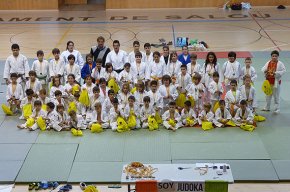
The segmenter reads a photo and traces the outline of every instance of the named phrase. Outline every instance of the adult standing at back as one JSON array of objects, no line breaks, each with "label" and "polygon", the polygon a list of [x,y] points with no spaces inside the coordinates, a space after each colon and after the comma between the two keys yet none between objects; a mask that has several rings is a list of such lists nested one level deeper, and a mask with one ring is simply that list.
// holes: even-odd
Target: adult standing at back
[{"label": "adult standing at back", "polygon": [[106,59],[107,56],[110,51],[111,51],[109,47],[107,47],[104,45],[105,41],[104,37],[100,36],[97,39],[97,45],[96,45],[92,47],[91,46],[90,54],[93,55],[93,58],[96,63],[97,59],[101,59],[102,61],[102,67],[105,67]]},{"label": "adult standing at back", "polygon": [[29,77],[28,72],[29,74],[29,66],[27,58],[23,55],[19,53],[20,49],[19,45],[18,44],[14,44],[11,46],[12,54],[6,60],[5,64],[3,77],[5,80],[7,85],[10,84],[10,74],[15,73],[16,73],[18,77],[17,81],[19,84],[20,82],[24,89],[25,82]]},{"label": "adult standing at back", "polygon": [[178,57],[178,60],[183,64],[188,65],[186,64],[191,63],[190,57],[189,53],[188,48],[187,46],[182,46],[182,55],[181,53]]},{"label": "adult standing at back", "polygon": [[84,61],[82,56],[80,52],[79,51],[74,49],[74,42],[72,41],[68,41],[67,44],[66,50],[61,53],[61,57],[64,59],[65,63],[65,64],[69,64],[68,57],[70,55],[74,55],[75,57],[75,64],[79,66],[81,70],[84,64]]},{"label": "adult standing at back", "polygon": [[120,42],[118,40],[114,40],[113,43],[113,50],[107,55],[106,59],[106,63],[112,63],[113,69],[115,71],[119,74],[122,70],[123,71],[125,63],[129,62],[128,61],[128,56],[126,52],[122,50],[120,50]]}]

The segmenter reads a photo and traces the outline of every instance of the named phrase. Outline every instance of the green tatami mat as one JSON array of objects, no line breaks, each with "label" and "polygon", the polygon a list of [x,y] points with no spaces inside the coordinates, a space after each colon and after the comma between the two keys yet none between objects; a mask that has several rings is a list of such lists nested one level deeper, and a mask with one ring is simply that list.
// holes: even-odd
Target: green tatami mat
[{"label": "green tatami mat", "polygon": [[0,183],[14,183],[16,177],[23,163],[23,161],[0,161]]},{"label": "green tatami mat", "polygon": [[91,133],[90,130],[86,130],[82,133],[84,133],[82,137],[80,137],[80,143],[83,144],[89,144],[93,143],[97,140],[104,143],[107,143],[112,140],[115,141],[124,141],[125,135],[128,133],[121,133],[115,132],[110,129],[104,129],[104,131],[100,133]]},{"label": "green tatami mat", "polygon": [[[281,111],[281,113],[277,115],[278,114],[273,114],[273,112],[268,112],[270,113],[266,114],[267,119],[265,123],[265,125],[273,127],[275,129],[282,129],[279,127],[289,127],[290,120],[289,119],[290,115],[290,111],[286,112],[287,111],[283,111],[283,114]],[[288,129],[284,130],[290,132],[290,130]],[[290,109],[290,106],[289,107]]]},{"label": "green tatami mat", "polygon": [[76,144],[34,144],[31,149],[17,177],[16,182],[35,182],[44,180],[49,181],[67,181],[77,149],[78,145]]},{"label": "green tatami mat", "polygon": [[279,180],[290,181],[290,160],[272,160],[273,165],[279,178]]},{"label": "green tatami mat", "polygon": [[87,132],[81,139],[81,143],[79,146],[75,161],[80,162],[78,161],[84,162],[82,161],[89,162],[94,162],[103,161],[101,162],[107,161],[111,162],[122,161],[123,156],[124,144],[125,140],[123,134],[119,134],[110,130],[108,130],[99,134]]},{"label": "green tatami mat", "polygon": [[220,143],[229,142],[242,142],[260,139],[259,138],[258,134],[254,131],[255,132],[247,132],[242,130],[242,129],[235,127],[229,127],[227,128],[216,128],[212,130],[207,131],[203,131],[202,128],[182,128],[178,130],[175,132],[171,132],[170,134],[170,138],[172,143],[209,143],[222,142]]},{"label": "green tatami mat", "polygon": [[230,159],[228,160],[235,159],[269,159],[269,156],[262,143],[258,141],[252,141],[250,142],[248,141],[244,143],[171,143],[171,152],[173,160],[178,160],[201,159]]},{"label": "green tatami mat", "polygon": [[[3,115],[1,112],[0,117],[0,126],[2,124],[6,117],[4,113]],[[0,111],[1,111],[1,110],[0,109]]]},{"label": "green tatami mat", "polygon": [[[36,143],[51,143],[55,144],[57,143],[61,144],[68,143],[80,143],[80,137],[73,136],[71,132],[69,131],[65,131],[57,132],[53,130],[48,130],[50,131],[40,131],[38,137],[36,141]],[[86,132],[82,133],[85,134],[86,134]]]},{"label": "green tatami mat", "polygon": [[23,120],[19,120],[19,118],[15,116],[9,116],[11,117],[6,117],[3,123],[1,124],[0,129],[0,143],[34,143],[36,140],[38,135],[38,131],[30,131],[25,129],[25,130],[17,128],[17,124],[18,125],[26,122]]},{"label": "green tatami mat", "polygon": [[170,146],[169,131],[162,128],[158,131],[150,131],[146,129],[147,130],[132,131],[128,134],[125,141],[125,145],[123,159],[124,162],[131,161],[166,161],[171,160],[170,151]]},{"label": "green tatami mat", "polygon": [[26,157],[31,147],[31,144],[0,144],[0,161],[21,161],[25,160]]},{"label": "green tatami mat", "polygon": [[74,162],[68,181],[69,182],[81,182],[79,181],[85,182],[102,183],[106,182],[110,183],[115,182],[120,182],[121,178],[123,163],[121,162]]},{"label": "green tatami mat", "polygon": [[226,163],[230,164],[232,171],[233,176],[235,181],[277,181],[279,180],[272,163],[270,160],[175,160],[171,163],[186,163],[190,164],[195,163]]},{"label": "green tatami mat", "polygon": [[[288,102],[290,101],[289,92],[290,83],[289,81],[285,81],[286,77],[287,78],[286,76],[288,76],[289,79],[289,73],[287,74],[285,74],[282,80],[281,88],[280,97],[284,100]],[[289,71],[289,66],[288,69],[285,69]],[[283,105],[283,101],[282,103],[279,104]]]},{"label": "green tatami mat", "polygon": [[266,149],[272,160],[290,160],[290,149],[289,151],[290,142],[289,137],[290,139],[290,134],[289,127],[284,126],[282,127],[271,127],[273,128],[263,132],[259,132],[260,137]]}]

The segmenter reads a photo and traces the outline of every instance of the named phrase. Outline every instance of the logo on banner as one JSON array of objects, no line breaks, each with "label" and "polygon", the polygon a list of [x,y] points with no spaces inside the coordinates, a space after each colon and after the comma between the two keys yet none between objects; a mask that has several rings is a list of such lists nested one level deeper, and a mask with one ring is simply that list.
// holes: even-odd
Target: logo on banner
[{"label": "logo on banner", "polygon": [[158,183],[158,192],[205,192],[205,183],[203,182],[177,182],[179,183],[171,182],[161,182],[163,183]]}]

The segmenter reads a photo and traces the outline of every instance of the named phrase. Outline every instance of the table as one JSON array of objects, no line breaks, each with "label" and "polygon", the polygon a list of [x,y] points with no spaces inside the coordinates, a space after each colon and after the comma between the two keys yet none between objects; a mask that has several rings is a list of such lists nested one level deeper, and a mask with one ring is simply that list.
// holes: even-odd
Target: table
[{"label": "table", "polygon": [[[225,163],[199,163],[195,164],[143,164],[146,165],[150,165],[154,168],[156,168],[159,170],[152,175],[156,178],[126,178],[127,174],[122,171],[121,182],[123,184],[128,184],[128,192],[132,191],[131,190],[131,184],[135,184],[137,180],[138,181],[147,180],[157,180],[159,191],[161,186],[163,185],[159,183],[173,183],[177,184],[184,183],[203,183],[203,186],[206,181],[221,181],[229,183],[234,183],[234,181],[230,165]],[[226,172],[223,172],[223,168],[224,164],[227,167]],[[208,171],[204,174],[200,174],[205,172],[206,169]],[[123,169],[128,165],[124,165]],[[218,175],[218,173],[221,174],[223,175]],[[180,189],[176,191],[181,191]]]}]

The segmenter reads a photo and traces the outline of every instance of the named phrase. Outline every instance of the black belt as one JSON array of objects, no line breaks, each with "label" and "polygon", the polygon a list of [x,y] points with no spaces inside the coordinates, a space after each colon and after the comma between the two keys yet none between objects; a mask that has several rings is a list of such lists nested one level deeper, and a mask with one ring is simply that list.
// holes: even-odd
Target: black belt
[{"label": "black belt", "polygon": [[113,70],[118,73],[119,73],[123,71],[125,69],[121,69],[117,70]]},{"label": "black belt", "polygon": [[24,76],[26,74],[18,74],[17,72],[17,76],[18,78]]}]

